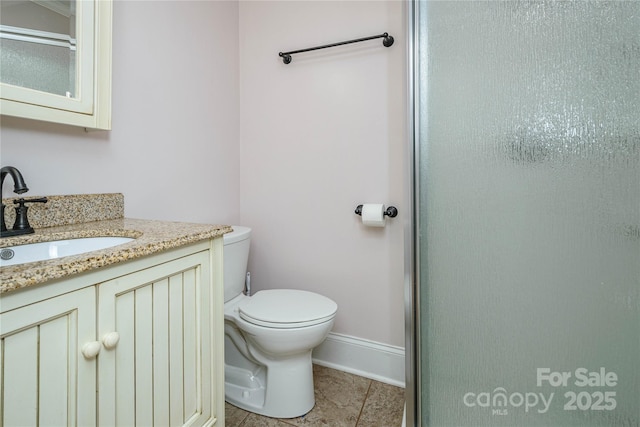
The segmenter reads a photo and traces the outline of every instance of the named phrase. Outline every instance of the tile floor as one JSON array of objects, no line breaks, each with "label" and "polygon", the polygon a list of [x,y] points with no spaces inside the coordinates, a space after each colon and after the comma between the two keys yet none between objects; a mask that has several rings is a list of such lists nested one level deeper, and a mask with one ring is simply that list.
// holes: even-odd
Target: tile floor
[{"label": "tile floor", "polygon": [[316,403],[313,409],[305,416],[291,419],[273,419],[248,412],[226,403],[226,411],[225,415],[227,427],[281,427],[304,426],[353,427],[401,427],[404,405],[404,389],[333,369],[314,365],[313,369]]}]

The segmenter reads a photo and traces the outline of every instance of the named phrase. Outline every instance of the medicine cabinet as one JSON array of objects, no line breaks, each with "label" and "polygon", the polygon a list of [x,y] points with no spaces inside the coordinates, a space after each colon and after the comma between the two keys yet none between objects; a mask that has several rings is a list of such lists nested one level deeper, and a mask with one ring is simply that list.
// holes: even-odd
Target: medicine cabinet
[{"label": "medicine cabinet", "polygon": [[107,130],[111,128],[111,54],[112,0],[3,0],[0,27],[0,114],[5,115],[65,124],[87,128]]}]

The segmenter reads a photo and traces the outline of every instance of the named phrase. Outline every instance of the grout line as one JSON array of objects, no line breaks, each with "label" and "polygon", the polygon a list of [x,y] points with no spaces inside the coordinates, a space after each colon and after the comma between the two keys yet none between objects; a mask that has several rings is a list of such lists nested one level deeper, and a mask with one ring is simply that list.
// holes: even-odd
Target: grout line
[{"label": "grout line", "polygon": [[229,426],[232,427],[242,427],[246,422],[249,417],[250,417],[251,413],[246,411],[245,411],[246,413],[244,417],[236,424],[233,426]]},{"label": "grout line", "polygon": [[368,388],[359,413],[355,423],[354,427],[357,427],[365,407],[373,384],[373,380],[371,380],[370,379]]}]

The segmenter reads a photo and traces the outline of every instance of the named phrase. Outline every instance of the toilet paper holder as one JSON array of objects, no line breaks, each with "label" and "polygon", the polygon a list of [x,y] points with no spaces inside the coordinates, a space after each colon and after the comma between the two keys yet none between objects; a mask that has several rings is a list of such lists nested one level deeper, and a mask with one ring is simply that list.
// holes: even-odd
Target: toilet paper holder
[{"label": "toilet paper holder", "polygon": [[[383,214],[392,218],[397,216],[398,212],[397,208],[393,206],[389,206],[384,212]],[[355,210],[356,215],[362,215],[362,211],[363,205],[358,205]]]}]

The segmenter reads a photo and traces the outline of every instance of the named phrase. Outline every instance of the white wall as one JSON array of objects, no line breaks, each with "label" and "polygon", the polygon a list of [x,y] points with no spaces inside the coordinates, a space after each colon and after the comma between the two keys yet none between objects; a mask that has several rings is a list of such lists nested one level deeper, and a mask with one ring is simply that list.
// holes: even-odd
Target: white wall
[{"label": "white wall", "polygon": [[[127,217],[199,222],[232,223],[239,220],[239,164],[238,135],[239,124],[238,89],[238,6],[237,2],[197,1],[164,2],[122,1],[115,0],[113,10],[113,131],[85,133],[83,129],[2,116],[1,125],[1,165],[12,165],[21,170],[30,189],[29,195],[123,192],[125,196],[125,213]],[[12,183],[7,182],[3,189],[4,197],[12,196]]]},{"label": "white wall", "polygon": [[[364,228],[354,213],[357,204],[371,202],[402,207],[403,153],[405,117],[405,39],[402,2],[362,1],[329,2],[325,1],[243,1],[240,5],[241,217],[242,223],[253,228],[251,268],[253,286],[256,290],[280,287],[310,290],[329,296],[338,303],[339,309],[334,332],[403,347],[403,244],[401,217],[389,221],[384,229]],[[390,48],[382,47],[382,39],[292,56],[292,64],[284,65],[277,53],[379,34],[386,31],[395,37],[395,44]]]}]

